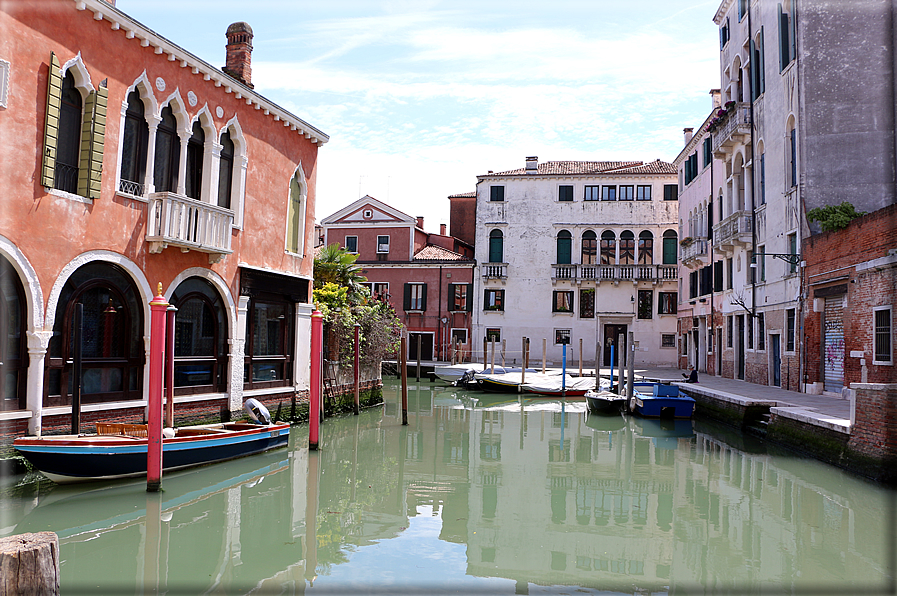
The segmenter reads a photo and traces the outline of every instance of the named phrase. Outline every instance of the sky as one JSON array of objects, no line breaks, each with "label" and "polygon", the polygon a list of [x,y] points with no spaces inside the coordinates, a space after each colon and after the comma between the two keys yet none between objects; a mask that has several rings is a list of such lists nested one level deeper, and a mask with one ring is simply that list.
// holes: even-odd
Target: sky
[{"label": "sky", "polygon": [[439,223],[449,224],[449,195],[476,190],[476,175],[524,167],[526,156],[538,156],[540,162],[574,160],[674,160],[683,145],[683,128],[699,126],[711,109],[710,89],[720,87],[718,31],[712,20],[720,0],[123,0],[115,6],[159,34],[211,64],[224,66],[227,25],[245,20],[253,28],[252,79],[256,91],[327,134],[331,140],[318,150],[316,222],[368,194],[413,217],[424,216],[426,231],[439,232]]}]

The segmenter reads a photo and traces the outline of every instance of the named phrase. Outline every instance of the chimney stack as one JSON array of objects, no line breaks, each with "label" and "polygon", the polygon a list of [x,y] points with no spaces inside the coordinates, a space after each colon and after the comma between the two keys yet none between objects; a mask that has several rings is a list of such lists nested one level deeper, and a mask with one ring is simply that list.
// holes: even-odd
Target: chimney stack
[{"label": "chimney stack", "polygon": [[693,128],[683,128],[685,144],[686,145],[689,143],[693,136]]},{"label": "chimney stack", "polygon": [[444,224],[440,224],[440,235],[445,236],[446,234],[446,224],[442,223]]},{"label": "chimney stack", "polygon": [[251,82],[251,59],[253,32],[250,26],[244,22],[235,22],[228,27],[226,33],[227,40],[226,51],[226,65],[222,69],[225,73],[241,82],[250,88],[254,87]]},{"label": "chimney stack", "polygon": [[530,156],[526,158],[526,163],[525,170],[527,174],[536,174],[538,170],[538,156]]},{"label": "chimney stack", "polygon": [[419,228],[423,229],[424,227],[424,218],[423,216],[419,216],[415,219],[417,220],[416,224]]},{"label": "chimney stack", "polygon": [[716,109],[721,107],[721,89],[711,89],[710,94],[712,97],[712,109]]}]

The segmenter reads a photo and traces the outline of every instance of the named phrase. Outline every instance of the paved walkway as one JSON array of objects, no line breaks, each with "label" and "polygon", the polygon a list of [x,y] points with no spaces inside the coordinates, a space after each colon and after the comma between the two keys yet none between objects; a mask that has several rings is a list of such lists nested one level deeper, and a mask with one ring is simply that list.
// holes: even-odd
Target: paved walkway
[{"label": "paved walkway", "polygon": [[[851,417],[851,402],[843,398],[823,395],[814,395],[787,390],[777,387],[756,384],[738,380],[700,374],[698,386],[702,388],[733,394],[752,399],[775,401],[778,407],[796,407],[813,410],[828,417],[846,420],[848,424]],[[635,374],[651,380],[669,380],[675,382],[683,381],[681,370],[667,368],[643,369],[635,368]]]}]

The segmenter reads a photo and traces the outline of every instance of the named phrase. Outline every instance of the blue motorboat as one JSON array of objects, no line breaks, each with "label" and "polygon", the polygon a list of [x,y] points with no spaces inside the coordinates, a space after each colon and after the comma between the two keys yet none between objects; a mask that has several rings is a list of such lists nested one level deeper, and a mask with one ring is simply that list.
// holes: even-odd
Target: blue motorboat
[{"label": "blue motorboat", "polygon": [[634,383],[632,411],[637,414],[645,417],[666,418],[692,418],[696,400],[680,391],[679,386],[659,383]]}]

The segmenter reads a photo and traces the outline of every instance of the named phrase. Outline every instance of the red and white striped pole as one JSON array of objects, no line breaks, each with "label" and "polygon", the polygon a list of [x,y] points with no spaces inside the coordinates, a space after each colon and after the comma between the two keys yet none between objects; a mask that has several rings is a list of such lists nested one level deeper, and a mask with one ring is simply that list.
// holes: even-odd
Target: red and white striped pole
[{"label": "red and white striped pole", "polygon": [[148,399],[148,440],[147,463],[147,492],[155,492],[161,490],[162,463],[162,395],[166,330],[166,310],[169,305],[162,294],[162,284],[158,283],[157,294],[150,303],[151,309],[150,347]]},{"label": "red and white striped pole", "polygon": [[318,450],[319,436],[321,392],[322,351],[323,347],[323,314],[316,309],[311,315],[311,343],[310,366],[309,407],[309,450]]}]

